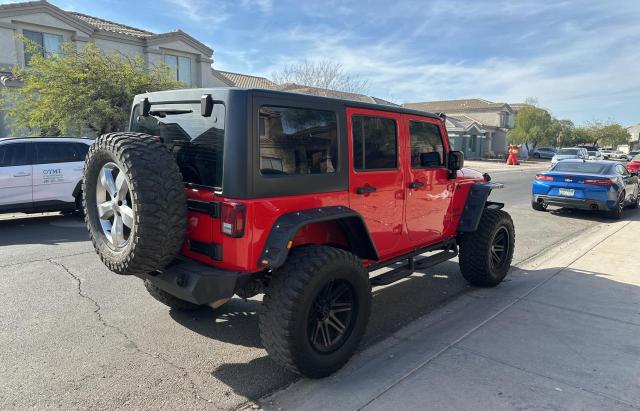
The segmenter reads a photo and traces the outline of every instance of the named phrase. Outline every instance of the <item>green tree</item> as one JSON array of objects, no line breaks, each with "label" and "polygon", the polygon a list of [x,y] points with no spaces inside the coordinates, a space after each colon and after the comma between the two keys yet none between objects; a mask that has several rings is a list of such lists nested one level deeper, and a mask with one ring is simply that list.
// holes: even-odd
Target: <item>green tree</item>
[{"label": "green tree", "polygon": [[592,133],[596,136],[594,142],[603,147],[615,147],[624,144],[628,144],[631,137],[628,131],[624,127],[617,123],[611,122],[603,124],[592,125],[593,129]]},{"label": "green tree", "polygon": [[574,136],[573,134],[574,128],[574,124],[572,121],[565,119],[560,119],[552,118],[550,130],[554,144],[554,146],[559,147],[573,145]]},{"label": "green tree", "polygon": [[89,130],[96,134],[126,130],[134,94],[170,89],[181,88],[183,84],[172,79],[170,71],[166,66],[148,67],[141,57],[130,57],[115,53],[104,53],[92,44],[79,48],[70,43],[64,44],[61,53],[45,56],[37,50],[37,46],[23,38],[28,50],[32,56],[27,67],[16,67],[13,72],[24,82],[24,86],[3,95],[1,104],[5,109],[14,129],[24,129],[37,130],[41,135],[50,134],[73,134]]},{"label": "green tree", "polygon": [[532,153],[538,145],[551,143],[554,139],[554,129],[551,115],[545,110],[537,107],[531,104],[525,104],[518,112],[515,119],[515,128],[509,131],[508,138],[512,143],[525,145],[529,153]]}]

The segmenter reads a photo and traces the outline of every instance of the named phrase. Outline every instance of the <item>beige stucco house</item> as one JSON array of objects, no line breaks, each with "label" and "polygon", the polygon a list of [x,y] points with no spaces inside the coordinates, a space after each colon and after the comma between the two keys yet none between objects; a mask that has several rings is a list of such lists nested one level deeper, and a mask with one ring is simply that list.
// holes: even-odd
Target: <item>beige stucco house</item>
[{"label": "beige stucco house", "polygon": [[[155,33],[102,19],[74,12],[66,11],[46,1],[33,1],[0,5],[0,89],[4,87],[20,87],[20,82],[10,74],[14,66],[27,64],[29,56],[25,54],[24,45],[16,36],[21,35],[41,45],[46,52],[57,52],[63,42],[69,42],[81,47],[92,41],[103,51],[141,56],[148,65],[159,65],[163,62],[171,68],[176,78],[192,87],[204,87],[225,86],[226,84],[214,75],[211,66],[213,62],[213,49],[180,30],[163,33]],[[9,132],[0,115],[0,137]]]},{"label": "beige stucco house", "polygon": [[629,133],[631,137],[630,138],[628,146],[629,146],[629,151],[640,150],[640,124],[637,124],[626,127],[626,129]]},{"label": "beige stucco house", "polygon": [[454,149],[463,151],[467,158],[478,158],[492,156],[505,155],[507,151],[507,132],[514,127],[515,117],[515,112],[509,104],[493,102],[481,99],[464,99],[460,100],[453,100],[407,103],[403,104],[404,107],[438,113],[445,113],[447,117],[446,127]]}]

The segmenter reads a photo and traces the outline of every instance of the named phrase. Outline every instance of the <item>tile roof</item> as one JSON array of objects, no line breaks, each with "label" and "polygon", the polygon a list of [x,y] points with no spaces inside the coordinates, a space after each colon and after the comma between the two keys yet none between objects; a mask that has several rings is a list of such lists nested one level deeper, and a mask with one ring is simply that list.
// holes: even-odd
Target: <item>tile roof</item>
[{"label": "tile roof", "polygon": [[264,77],[255,76],[238,73],[222,71],[213,69],[213,74],[231,87],[249,88],[276,89],[277,84]]},{"label": "tile roof", "polygon": [[506,103],[498,103],[480,99],[461,99],[457,100],[447,100],[441,101],[421,102],[407,103],[403,104],[403,107],[428,111],[433,112],[454,112],[477,111],[481,110],[494,109],[498,110],[503,107]]},{"label": "tile roof", "polygon": [[397,104],[375,97],[373,97],[362,94],[346,92],[301,85],[293,83],[286,83],[277,86],[277,90],[297,93],[314,95],[318,96],[331,97],[348,100],[394,106],[398,106]]},{"label": "tile roof", "polygon": [[153,36],[155,33],[118,23],[92,16],[76,12],[67,12],[66,13],[71,15],[100,30],[101,30],[123,34],[141,38]]}]

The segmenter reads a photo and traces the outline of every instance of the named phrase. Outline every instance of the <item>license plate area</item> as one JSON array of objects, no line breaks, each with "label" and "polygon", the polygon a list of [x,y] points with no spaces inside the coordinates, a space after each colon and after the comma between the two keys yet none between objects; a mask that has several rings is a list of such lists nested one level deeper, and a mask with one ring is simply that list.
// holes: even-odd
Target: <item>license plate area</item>
[{"label": "license plate area", "polygon": [[575,195],[575,191],[576,190],[572,189],[559,188],[559,193],[561,196],[572,197]]}]

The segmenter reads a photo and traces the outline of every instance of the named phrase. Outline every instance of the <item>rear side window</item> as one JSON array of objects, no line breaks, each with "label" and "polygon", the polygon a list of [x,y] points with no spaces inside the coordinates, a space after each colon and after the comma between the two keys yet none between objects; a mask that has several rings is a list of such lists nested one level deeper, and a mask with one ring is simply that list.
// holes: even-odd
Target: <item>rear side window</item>
[{"label": "rear side window", "polygon": [[29,164],[29,161],[27,153],[27,144],[21,143],[13,143],[11,144],[7,144],[0,146],[0,167],[20,166]]},{"label": "rear side window", "polygon": [[359,171],[397,169],[397,128],[396,121],[390,118],[363,116],[352,116],[352,122],[353,144],[353,155],[354,169]]},{"label": "rear side window", "polygon": [[335,112],[331,111],[301,108],[269,106],[262,106],[259,111],[259,140],[260,170],[263,175],[288,175],[311,174],[323,174],[336,172],[338,166],[337,161],[337,118]]},{"label": "rear side window", "polygon": [[444,148],[439,126],[431,123],[416,121],[409,121],[410,134],[411,154],[411,162],[412,168],[422,168],[421,161],[421,155],[425,153],[438,153],[440,166],[444,164]]}]

